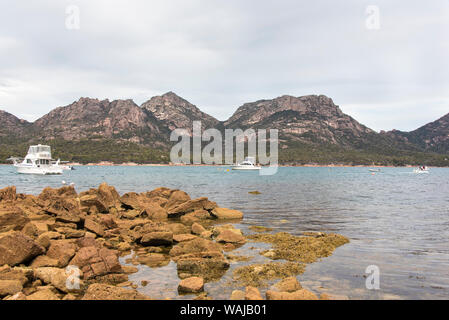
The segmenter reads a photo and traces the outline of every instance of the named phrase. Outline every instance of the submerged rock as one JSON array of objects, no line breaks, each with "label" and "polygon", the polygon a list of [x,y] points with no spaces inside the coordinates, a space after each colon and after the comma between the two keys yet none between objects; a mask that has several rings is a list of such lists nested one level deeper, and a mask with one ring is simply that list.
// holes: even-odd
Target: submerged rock
[{"label": "submerged rock", "polygon": [[241,211],[229,209],[227,208],[217,208],[219,207],[212,209],[211,214],[212,216],[218,219],[228,219],[226,220],[235,219],[241,219],[243,218],[243,214]]},{"label": "submerged rock", "polygon": [[270,252],[267,257],[275,260],[278,259],[284,259],[290,261],[297,261],[305,263],[312,263],[321,258],[330,256],[336,248],[349,242],[349,239],[341,235],[320,233],[312,236],[294,236],[284,232],[273,234],[257,234],[249,235],[248,238],[254,241],[269,243],[273,245],[273,249],[262,251],[261,254],[264,255],[268,252]]},{"label": "submerged rock", "polygon": [[297,275],[303,273],[305,270],[305,265],[300,263],[290,262],[280,263],[282,262],[271,262],[273,263],[261,264],[256,264],[247,266],[243,266],[235,269],[233,275],[234,279],[242,283],[242,284],[257,287],[264,285],[266,280],[278,279],[282,279],[288,277]]}]

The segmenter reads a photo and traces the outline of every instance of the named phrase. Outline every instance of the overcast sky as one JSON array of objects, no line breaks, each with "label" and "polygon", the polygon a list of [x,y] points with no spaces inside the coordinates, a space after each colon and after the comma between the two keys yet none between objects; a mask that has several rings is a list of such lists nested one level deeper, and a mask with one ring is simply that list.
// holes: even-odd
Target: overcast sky
[{"label": "overcast sky", "polygon": [[[153,96],[173,91],[220,120],[226,120],[242,103],[274,98],[284,94],[294,95],[323,94],[331,97],[342,110],[374,130],[389,129],[412,130],[449,112],[449,0],[424,1],[328,0],[302,1],[230,0],[96,1],[38,1],[0,0],[0,108],[32,122],[55,107],[69,104],[81,97],[118,99],[131,98],[139,105]],[[379,21],[375,11],[369,5],[377,5]],[[79,8],[79,25],[75,14]]]}]

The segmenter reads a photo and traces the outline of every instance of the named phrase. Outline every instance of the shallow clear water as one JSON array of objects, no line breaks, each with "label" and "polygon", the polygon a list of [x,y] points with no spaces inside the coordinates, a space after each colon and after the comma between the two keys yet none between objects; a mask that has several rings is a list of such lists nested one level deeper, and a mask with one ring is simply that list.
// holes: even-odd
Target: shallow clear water
[{"label": "shallow clear water", "polygon": [[[191,197],[207,196],[221,206],[240,210],[246,213],[242,223],[238,225],[245,232],[250,224],[273,227],[275,231],[286,231],[296,235],[309,230],[341,233],[350,238],[351,242],[337,249],[332,256],[307,266],[306,272],[298,278],[304,286],[318,292],[323,291],[346,295],[352,298],[367,298],[372,299],[393,298],[440,299],[449,297],[449,168],[432,168],[430,174],[413,174],[411,168],[382,168],[382,172],[372,175],[367,168],[352,167],[329,168],[296,167],[280,168],[274,176],[259,176],[257,172],[243,172],[229,171],[224,167],[152,167],[148,166],[130,167],[121,166],[107,167],[78,167],[73,171],[66,171],[63,176],[46,176],[18,175],[12,166],[0,166],[0,188],[10,185],[16,185],[19,192],[37,194],[46,186],[61,187],[61,181],[74,182],[78,192],[98,185],[104,181],[115,186],[120,193],[131,191],[146,191],[162,186],[181,189],[189,193]],[[377,265],[380,270],[380,290],[368,290],[365,286],[365,268],[370,265]],[[205,285],[214,297],[228,297],[231,289],[223,289],[220,282]],[[247,253],[252,243],[240,248],[242,252]],[[261,191],[259,195],[247,194],[255,190]]]}]

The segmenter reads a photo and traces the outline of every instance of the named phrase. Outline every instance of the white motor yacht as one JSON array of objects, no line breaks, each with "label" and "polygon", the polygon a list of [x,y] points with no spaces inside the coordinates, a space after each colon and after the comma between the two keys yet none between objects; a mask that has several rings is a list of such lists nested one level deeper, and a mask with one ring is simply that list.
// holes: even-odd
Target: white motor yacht
[{"label": "white motor yacht", "polygon": [[39,144],[39,145],[30,146],[27,154],[23,160],[19,158],[10,158],[7,160],[12,160],[14,167],[16,167],[18,173],[27,174],[40,174],[44,175],[55,174],[62,174],[63,170],[63,167],[59,165],[59,160],[55,162],[52,161],[51,152],[50,146],[44,145]]},{"label": "white motor yacht", "polygon": [[421,166],[419,167],[414,169],[413,172],[416,173],[421,174],[425,173],[423,174],[428,174],[429,172],[429,168],[426,166]]},{"label": "white motor yacht", "polygon": [[256,166],[254,157],[246,157],[243,162],[237,164],[232,167],[232,170],[260,170],[261,168],[260,166]]}]

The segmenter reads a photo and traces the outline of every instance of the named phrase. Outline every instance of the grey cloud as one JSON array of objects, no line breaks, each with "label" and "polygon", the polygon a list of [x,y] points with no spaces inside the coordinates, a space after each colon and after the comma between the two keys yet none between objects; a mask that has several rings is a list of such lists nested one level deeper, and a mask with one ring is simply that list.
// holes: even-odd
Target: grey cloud
[{"label": "grey cloud", "polygon": [[[54,1],[22,2],[7,0],[0,3],[0,108],[33,120],[57,106],[68,104],[82,96],[105,98],[131,98],[140,103],[157,94],[172,90],[219,119],[227,119],[237,107],[246,102],[283,95],[327,94],[346,112],[375,130],[393,129],[411,130],[449,112],[449,2],[441,0],[425,3],[421,1],[368,1],[350,0],[339,2],[330,0],[308,1],[229,1],[207,0],[185,1]],[[366,5],[377,5],[380,10],[381,26],[380,30],[366,30]],[[66,5],[77,5],[80,9],[80,30],[66,30]]]}]

